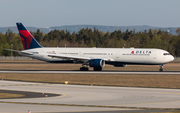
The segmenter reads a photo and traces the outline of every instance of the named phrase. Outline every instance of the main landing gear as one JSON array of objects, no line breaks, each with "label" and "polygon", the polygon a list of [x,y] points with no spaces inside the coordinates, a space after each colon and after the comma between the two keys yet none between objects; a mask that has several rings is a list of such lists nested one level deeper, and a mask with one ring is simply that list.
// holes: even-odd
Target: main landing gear
[{"label": "main landing gear", "polygon": [[[82,67],[81,66],[80,71],[88,71],[90,69],[87,67]],[[93,70],[96,71],[102,71],[102,67],[94,67]]]},{"label": "main landing gear", "polygon": [[163,64],[161,64],[160,67],[159,71],[162,72],[163,70]]},{"label": "main landing gear", "polygon": [[87,67],[82,67],[81,66],[80,71],[88,71],[90,69]]},{"label": "main landing gear", "polygon": [[102,71],[102,67],[94,67],[94,69],[92,70],[97,71]]},{"label": "main landing gear", "polygon": [[[82,65],[82,68],[81,66],[80,71],[89,71],[89,67],[88,69],[87,65]],[[93,67],[93,70],[96,71],[102,71],[102,67]]]},{"label": "main landing gear", "polygon": [[[90,69],[87,67],[82,67],[81,66],[80,71],[88,71]],[[102,67],[94,67],[93,70],[96,71],[102,71]]]},{"label": "main landing gear", "polygon": [[89,69],[87,64],[82,64],[82,68],[81,66],[80,71],[89,71]]}]

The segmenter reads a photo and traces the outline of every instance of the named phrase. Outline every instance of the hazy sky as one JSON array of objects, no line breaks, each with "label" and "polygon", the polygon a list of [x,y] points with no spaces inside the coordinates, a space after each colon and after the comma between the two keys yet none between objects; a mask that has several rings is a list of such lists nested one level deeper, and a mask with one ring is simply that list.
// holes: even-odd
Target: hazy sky
[{"label": "hazy sky", "polygon": [[16,26],[15,25],[16,22],[22,22],[25,26],[42,27],[47,27],[67,25],[97,25],[120,26],[143,25],[148,25],[158,27],[180,27],[180,0],[0,0],[0,27]]}]

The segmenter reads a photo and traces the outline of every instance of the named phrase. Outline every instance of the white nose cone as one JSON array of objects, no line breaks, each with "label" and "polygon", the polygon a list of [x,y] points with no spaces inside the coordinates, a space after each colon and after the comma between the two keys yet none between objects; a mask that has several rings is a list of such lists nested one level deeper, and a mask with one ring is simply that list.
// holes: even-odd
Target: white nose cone
[{"label": "white nose cone", "polygon": [[172,55],[168,55],[166,56],[165,57],[164,62],[168,63],[174,60],[174,57]]},{"label": "white nose cone", "polygon": [[168,58],[168,62],[170,62],[174,60],[174,57],[171,55],[169,55]]},{"label": "white nose cone", "polygon": [[172,60],[173,62],[174,58],[171,54],[170,59],[171,62]]}]

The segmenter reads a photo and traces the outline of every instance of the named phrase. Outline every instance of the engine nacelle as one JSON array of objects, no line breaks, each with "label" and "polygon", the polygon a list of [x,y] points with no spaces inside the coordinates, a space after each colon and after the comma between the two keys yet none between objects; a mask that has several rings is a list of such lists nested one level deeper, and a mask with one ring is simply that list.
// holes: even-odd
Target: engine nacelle
[{"label": "engine nacelle", "polygon": [[118,64],[114,65],[114,67],[126,67],[128,65],[124,64]]},{"label": "engine nacelle", "polygon": [[93,59],[89,60],[89,66],[92,67],[104,67],[105,65],[105,60],[99,59]]}]

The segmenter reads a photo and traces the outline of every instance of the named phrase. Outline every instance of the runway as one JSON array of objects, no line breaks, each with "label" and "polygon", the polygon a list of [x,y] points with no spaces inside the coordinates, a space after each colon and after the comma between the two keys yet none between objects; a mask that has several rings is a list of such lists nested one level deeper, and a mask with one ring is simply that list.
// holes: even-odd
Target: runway
[{"label": "runway", "polygon": [[154,71],[79,71],[75,70],[77,71],[69,70],[71,71],[54,70],[0,70],[0,73],[25,73],[40,74],[122,74],[127,75],[125,74],[130,75],[180,75],[180,71],[166,71],[162,72]]},{"label": "runway", "polygon": [[180,109],[180,89],[171,89],[149,88],[143,88],[121,87],[94,86],[73,85],[55,84],[51,84],[26,82],[4,81],[0,81],[0,89],[3,90],[24,91],[40,93],[44,92],[45,95],[47,93],[61,95],[61,96],[50,97],[38,98],[31,98],[9,99],[0,99],[0,112],[3,113],[9,112],[18,113],[27,112],[29,109],[33,113],[52,112],[50,113],[69,112],[81,112],[85,113],[89,112],[96,113],[106,112],[108,113],[113,112],[111,113],[128,112],[146,112],[143,110],[159,111],[157,110],[164,111],[173,109],[178,110]]}]

